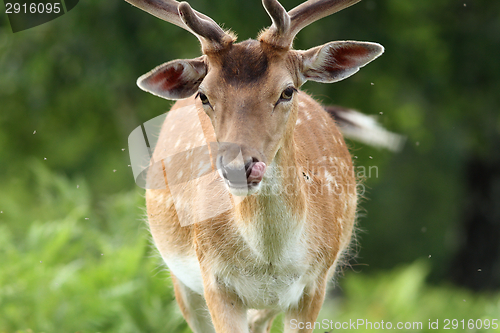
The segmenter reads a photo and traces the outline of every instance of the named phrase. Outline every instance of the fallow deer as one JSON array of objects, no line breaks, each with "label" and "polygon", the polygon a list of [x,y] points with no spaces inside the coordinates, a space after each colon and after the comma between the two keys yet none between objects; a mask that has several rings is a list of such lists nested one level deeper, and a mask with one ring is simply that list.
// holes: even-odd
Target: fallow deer
[{"label": "fallow deer", "polygon": [[[179,100],[168,114],[159,135],[153,157],[157,162],[148,172],[150,188],[146,193],[148,219],[154,242],[171,273],[177,302],[186,321],[195,333],[269,333],[274,316],[285,311],[285,332],[313,332],[306,328],[291,327],[290,322],[314,322],[322,306],[327,286],[350,243],[357,207],[356,179],[352,171],[351,156],[333,118],[310,96],[298,89],[308,80],[329,83],[345,79],[382,54],[385,48],[376,43],[345,41],[332,42],[304,51],[292,49],[292,42],[299,31],[313,22],[357,3],[361,0],[309,0],[287,12],[277,0],[262,0],[273,24],[253,39],[237,43],[234,33],[224,30],[210,18],[192,9],[188,3],[169,0],[126,0],[131,4],[193,33],[201,43],[203,55],[194,59],[169,61],[139,78],[137,83],[141,89],[167,99]],[[198,176],[208,175],[208,182],[185,177],[186,172],[201,160],[196,151],[168,159],[163,153],[175,146],[174,153],[207,146],[210,173],[206,173],[206,162]],[[225,195],[229,196],[229,206],[218,199]],[[199,214],[208,207],[212,215]]]}]

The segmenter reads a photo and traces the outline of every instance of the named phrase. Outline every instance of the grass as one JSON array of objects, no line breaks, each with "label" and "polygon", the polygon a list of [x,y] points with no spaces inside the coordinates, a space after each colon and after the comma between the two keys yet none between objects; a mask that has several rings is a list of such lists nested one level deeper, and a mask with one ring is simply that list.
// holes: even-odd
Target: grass
[{"label": "grass", "polygon": [[[26,201],[12,201],[4,190],[0,196],[1,211],[0,220],[0,324],[0,332],[185,332],[187,327],[173,301],[173,293],[168,277],[150,244],[147,231],[142,218],[143,199],[140,191],[118,194],[99,204],[95,207],[91,207],[90,193],[82,180],[73,182],[49,172],[41,166],[37,166],[29,180],[32,186],[11,188],[12,192],[31,200],[32,206],[23,207]],[[29,217],[22,218],[23,213]]]},{"label": "grass", "polygon": [[[23,332],[114,332],[118,333],[157,332],[177,333],[190,332],[176,305],[168,275],[150,244],[148,232],[142,219],[144,202],[141,189],[115,195],[96,204],[83,179],[69,180],[63,176],[53,174],[37,163],[19,179],[11,179],[1,184],[0,205],[0,333]],[[344,296],[331,299],[326,302],[319,320],[326,319],[341,323],[362,319],[373,322],[423,322],[423,331],[428,331],[429,318],[432,322],[439,320],[439,331],[443,331],[444,319],[500,319],[500,294],[476,294],[450,286],[430,286],[425,282],[429,267],[422,261],[418,261],[411,265],[373,276],[349,272],[341,281],[340,289]],[[273,333],[283,331],[278,319],[273,328]],[[360,327],[356,331],[373,331]],[[326,332],[325,328],[314,332]]]},{"label": "grass", "polygon": [[[429,270],[428,266],[424,260],[419,260],[412,264],[396,268],[391,271],[372,276],[364,275],[351,272],[341,281],[341,286],[344,296],[340,299],[327,301],[318,320],[326,319],[341,323],[364,321],[355,331],[360,332],[377,331],[375,323],[391,322],[392,329],[396,329],[398,323],[407,324],[410,331],[431,332],[466,331],[471,332],[482,331],[500,332],[500,294],[478,294],[449,285],[432,286],[425,283]],[[490,329],[484,329],[485,320],[489,320]],[[498,324],[497,328],[493,329],[492,321],[494,318]],[[483,327],[481,330],[475,329],[481,323]],[[439,329],[430,329],[431,322],[433,326]],[[323,332],[326,330],[318,330],[314,332]],[[474,320],[474,324],[470,324],[470,320]],[[372,323],[371,327],[365,323]],[[466,329],[461,329],[464,324]]]}]

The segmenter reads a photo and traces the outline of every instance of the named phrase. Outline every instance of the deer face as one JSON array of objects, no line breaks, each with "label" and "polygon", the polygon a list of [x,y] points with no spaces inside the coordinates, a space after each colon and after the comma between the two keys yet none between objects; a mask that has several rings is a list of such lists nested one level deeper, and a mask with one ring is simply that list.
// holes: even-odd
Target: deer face
[{"label": "deer face", "polygon": [[233,46],[222,54],[207,56],[209,72],[199,86],[197,95],[203,108],[211,120],[219,146],[216,166],[231,192],[238,195],[256,192],[260,187],[267,167],[273,160],[285,137],[285,133],[290,132],[289,123],[294,125],[296,117],[296,103],[295,94],[299,85],[295,71],[289,60],[288,52],[277,51],[263,43],[254,40],[250,40]]},{"label": "deer face", "polygon": [[[180,3],[177,11],[183,23],[201,40],[204,56],[195,59],[171,61],[138,78],[138,85],[144,90],[168,99],[181,99],[196,95],[198,106],[202,107],[211,120],[219,146],[217,154],[217,167],[230,191],[236,195],[252,194],[258,191],[265,176],[266,166],[272,162],[280,148],[287,140],[291,140],[297,116],[296,91],[307,80],[329,83],[339,81],[352,75],[383,52],[383,47],[378,44],[363,42],[331,42],[303,52],[291,49],[291,42],[298,31],[312,19],[308,10],[299,6],[288,14],[276,0],[265,0],[264,4],[273,21],[273,25],[262,33],[257,40],[249,40],[234,45],[235,38],[221,29],[213,21],[193,11],[187,3]],[[333,12],[359,0],[350,0],[344,3],[338,2],[324,3],[325,9]]]},{"label": "deer face", "polygon": [[241,43],[232,45],[225,50],[189,60],[178,60],[167,63],[138,79],[138,83],[141,88],[152,93],[168,99],[186,98],[196,94],[198,105],[202,107],[211,120],[219,146],[217,158],[217,167],[230,191],[236,195],[254,194],[259,189],[267,166],[272,162],[284,141],[291,138],[297,117],[296,91],[305,81],[334,82],[341,80],[355,73],[364,65],[382,53],[383,49],[379,44],[356,42],[332,42],[306,51],[286,50],[274,47],[263,41],[249,40]]}]

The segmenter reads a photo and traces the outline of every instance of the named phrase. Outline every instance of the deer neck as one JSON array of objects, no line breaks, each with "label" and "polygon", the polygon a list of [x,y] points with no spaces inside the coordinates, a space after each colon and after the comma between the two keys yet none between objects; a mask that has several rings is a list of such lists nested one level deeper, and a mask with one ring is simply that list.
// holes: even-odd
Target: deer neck
[{"label": "deer neck", "polygon": [[302,242],[302,233],[304,228],[306,211],[306,197],[304,191],[304,180],[299,166],[296,159],[296,148],[292,128],[289,134],[284,137],[283,142],[273,161],[269,166],[260,191],[256,194],[245,198],[235,209],[235,219],[243,237],[252,250],[267,262],[280,261],[284,252],[293,253],[292,248],[297,246],[297,242]]}]

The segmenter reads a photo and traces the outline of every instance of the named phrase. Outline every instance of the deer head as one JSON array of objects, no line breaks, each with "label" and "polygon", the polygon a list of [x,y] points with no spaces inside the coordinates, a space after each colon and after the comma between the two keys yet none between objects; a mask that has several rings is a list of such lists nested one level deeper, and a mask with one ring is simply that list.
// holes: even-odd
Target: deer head
[{"label": "deer head", "polygon": [[193,33],[199,40],[202,46],[203,56],[194,59],[169,61],[137,79],[137,84],[141,89],[167,99],[184,99],[196,94],[198,105],[204,109],[212,123],[219,146],[217,160],[217,166],[229,189],[234,194],[239,195],[255,193],[261,185],[267,167],[275,161],[281,148],[293,143],[293,131],[297,117],[298,104],[296,94],[301,85],[308,80],[330,83],[342,80],[354,74],[362,67],[383,53],[383,47],[375,43],[347,41],[332,42],[303,51],[292,49],[293,39],[300,30],[313,22],[356,3],[361,0],[309,0],[287,12],[277,0],[263,0],[263,4],[272,20],[272,25],[261,33],[257,39],[236,43],[236,35],[222,29],[210,18],[192,9],[188,3],[169,0],[126,0],[130,3],[166,21],[173,23]]}]

